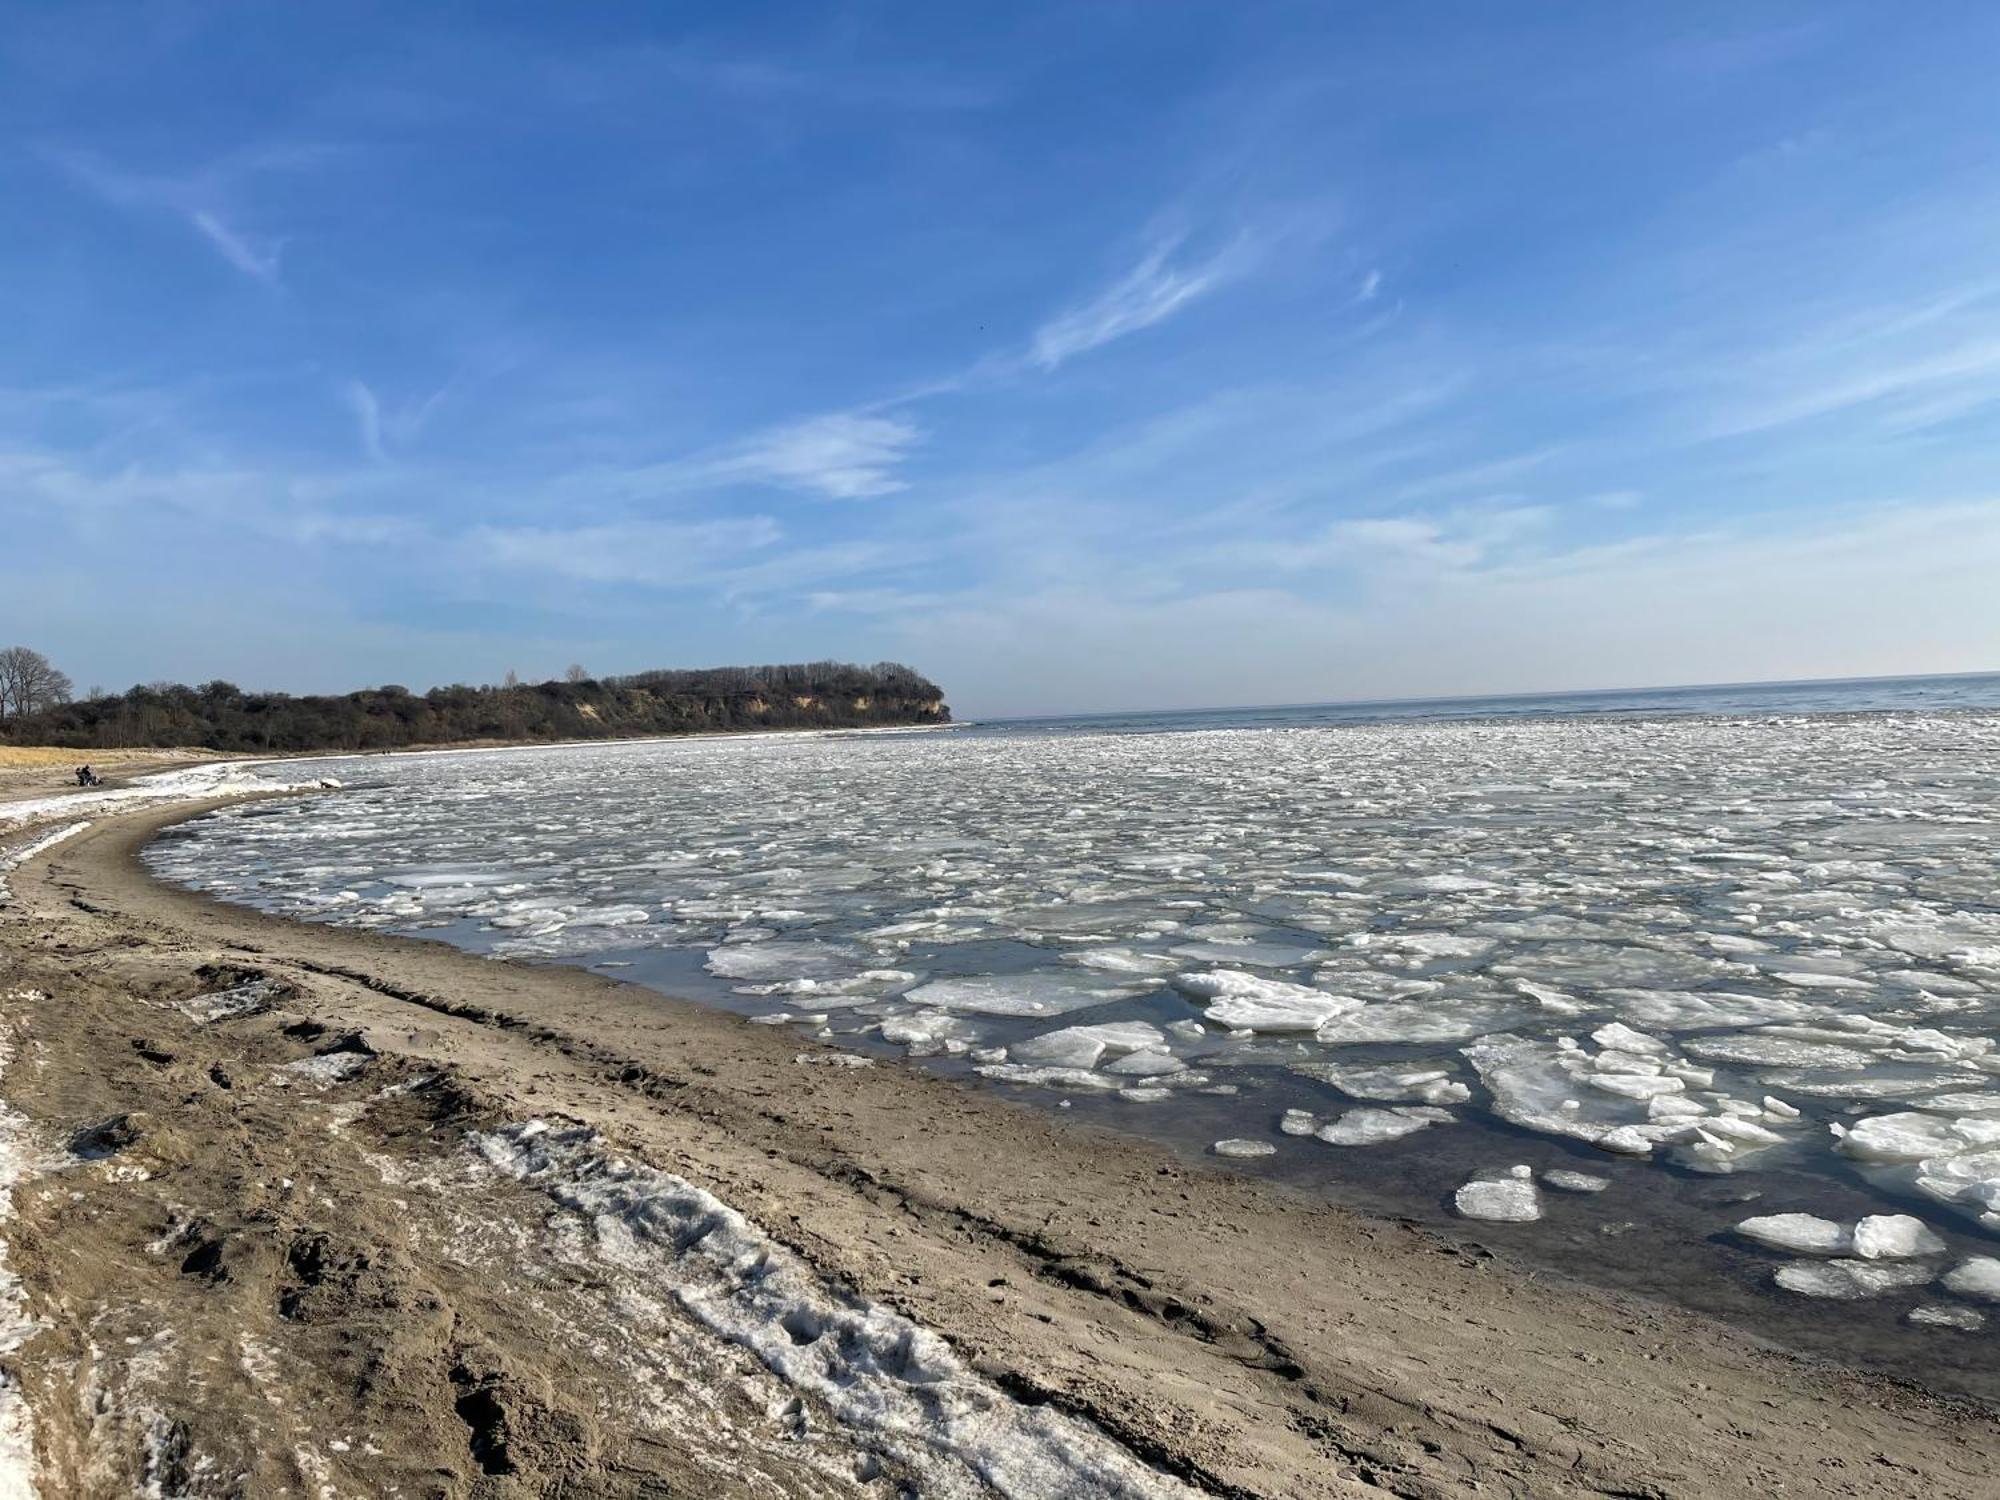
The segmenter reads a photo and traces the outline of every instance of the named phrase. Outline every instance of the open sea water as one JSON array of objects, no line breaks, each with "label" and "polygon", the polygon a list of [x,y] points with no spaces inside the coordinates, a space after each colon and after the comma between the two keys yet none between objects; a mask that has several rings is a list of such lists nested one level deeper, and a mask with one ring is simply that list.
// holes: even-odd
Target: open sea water
[{"label": "open sea water", "polygon": [[1456,1233],[1504,1255],[1704,1308],[1811,1350],[1878,1364],[1952,1390],[2000,1398],[2000,895],[2000,674],[1020,720],[933,731],[774,735],[358,758],[322,768],[349,784],[335,796],[234,807],[183,826],[148,852],[156,872],[215,895],[293,917],[438,938],[498,957],[583,964],[881,1058],[905,1058],[1085,1118]]}]

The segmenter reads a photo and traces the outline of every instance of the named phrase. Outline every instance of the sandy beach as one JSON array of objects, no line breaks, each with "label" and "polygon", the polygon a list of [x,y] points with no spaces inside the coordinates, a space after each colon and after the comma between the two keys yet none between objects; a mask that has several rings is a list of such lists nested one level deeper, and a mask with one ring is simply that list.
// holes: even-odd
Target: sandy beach
[{"label": "sandy beach", "polygon": [[[892,1063],[861,1064],[797,1038],[582,971],[476,958],[438,944],[291,924],[157,884],[135,858],[151,834],[204,808],[180,804],[109,817],[13,871],[14,905],[0,922],[11,1060],[1,1084],[18,1156],[5,1238],[16,1303],[12,1430],[31,1445],[42,1495],[326,1495],[951,1494],[1974,1496],[1991,1492],[1992,1413],[1908,1386],[1792,1357],[1686,1312],[1512,1269],[1477,1241],[1370,1218]],[[720,1225],[755,1275],[702,1260]]]}]

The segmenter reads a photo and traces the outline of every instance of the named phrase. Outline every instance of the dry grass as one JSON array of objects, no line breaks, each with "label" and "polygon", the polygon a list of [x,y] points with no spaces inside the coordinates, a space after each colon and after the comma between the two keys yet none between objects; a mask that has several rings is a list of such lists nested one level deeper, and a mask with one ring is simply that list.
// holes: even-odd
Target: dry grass
[{"label": "dry grass", "polygon": [[0,768],[30,768],[55,765],[75,765],[81,763],[85,752],[57,747],[26,747],[0,746]]},{"label": "dry grass", "polygon": [[206,752],[177,749],[82,749],[65,747],[0,745],[0,790],[31,788],[70,783],[72,769],[85,762],[105,774],[135,773],[196,758],[215,758]]}]

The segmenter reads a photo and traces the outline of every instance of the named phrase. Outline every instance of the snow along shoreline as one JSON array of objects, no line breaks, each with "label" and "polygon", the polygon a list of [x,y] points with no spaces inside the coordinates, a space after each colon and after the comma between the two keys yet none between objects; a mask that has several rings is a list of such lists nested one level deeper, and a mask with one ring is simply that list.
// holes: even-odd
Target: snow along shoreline
[{"label": "snow along shoreline", "polygon": [[[269,760],[237,761],[204,764],[150,773],[125,786],[85,790],[0,803],[0,833],[20,830],[55,818],[71,818],[80,814],[105,815],[165,803],[244,794],[339,788],[343,783],[325,776],[290,780],[262,774],[279,766],[301,764]],[[38,850],[13,851],[23,859]]]},{"label": "snow along shoreline", "polygon": [[594,1229],[594,1252],[622,1277],[659,1287],[710,1332],[748,1350],[785,1383],[841,1420],[850,1437],[927,1475],[934,1495],[947,1497],[1088,1495],[1110,1500],[1178,1500],[1194,1493],[1181,1483],[1150,1468],[1098,1428],[1049,1406],[1026,1406],[964,1365],[943,1338],[881,1305],[839,1293],[734,1209],[690,1182],[610,1152],[596,1132],[536,1119],[473,1137],[474,1147],[490,1166],[583,1217]]},{"label": "snow along shoreline", "polygon": [[[13,1218],[13,1191],[37,1175],[38,1157],[26,1118],[0,1098],[0,1500],[35,1500],[38,1495],[34,1450],[34,1414],[20,1386],[13,1358],[40,1326],[28,1315],[22,1283],[10,1264],[5,1226]],[[29,997],[18,991],[8,991],[0,1015],[0,1081],[14,1062],[13,1030],[18,1002]]]}]

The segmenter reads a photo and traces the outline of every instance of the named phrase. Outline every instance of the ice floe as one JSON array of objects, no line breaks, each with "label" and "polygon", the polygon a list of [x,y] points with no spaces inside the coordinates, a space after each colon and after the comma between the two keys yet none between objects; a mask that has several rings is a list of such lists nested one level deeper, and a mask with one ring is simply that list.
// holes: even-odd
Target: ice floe
[{"label": "ice floe", "polygon": [[1943,1286],[1960,1295],[1987,1301],[2000,1302],[2000,1258],[1973,1255],[1944,1275]]},{"label": "ice floe", "polygon": [[1336,1120],[1318,1128],[1315,1134],[1319,1140],[1336,1146],[1370,1146],[1400,1139],[1438,1123],[1448,1123],[1455,1117],[1447,1110],[1425,1106],[1407,1106],[1386,1108],[1361,1107],[1347,1111]]},{"label": "ice floe", "polygon": [[1953,1328],[1961,1331],[1974,1332],[1983,1328],[1987,1320],[1985,1314],[1974,1308],[1953,1306],[1942,1304],[1920,1304],[1907,1312],[1907,1321],[1922,1326]]},{"label": "ice floe", "polygon": [[1948,1247],[1945,1241],[1929,1229],[1921,1220],[1909,1215],[1871,1215],[1860,1218],[1853,1231],[1853,1242],[1855,1254],[1864,1259],[1903,1259],[1944,1253]]},{"label": "ice floe", "polygon": [[1459,1214],[1468,1218],[1497,1222],[1532,1222],[1542,1218],[1541,1203],[1530,1166],[1518,1165],[1497,1176],[1476,1177],[1459,1188],[1454,1195],[1454,1206]]},{"label": "ice floe", "polygon": [[1264,1033],[1316,1033],[1327,1021],[1358,1008],[1361,1002],[1304,986],[1231,970],[1176,974],[1171,981],[1175,989],[1205,1003],[1207,1017],[1214,1024],[1240,1030]]},{"label": "ice floe", "polygon": [[[1167,1037],[1157,1028],[1145,1022],[1124,1022],[1068,1027],[1012,1044],[1009,1056],[1016,1062],[1087,1069],[1094,1067],[1106,1053],[1117,1056],[1164,1049]],[[1177,1071],[1178,1062],[1169,1058],[1173,1065],[1158,1070],[1165,1072]]]},{"label": "ice floe", "polygon": [[1805,1213],[1786,1213],[1749,1218],[1734,1227],[1737,1234],[1765,1247],[1794,1253],[1835,1256],[1852,1255],[1855,1249],[1853,1230],[1836,1222]]},{"label": "ice floe", "polygon": [[1249,1159],[1263,1157],[1275,1154],[1277,1147],[1268,1141],[1246,1138],[1227,1138],[1214,1142],[1211,1149],[1215,1154],[1226,1157]]},{"label": "ice floe", "polygon": [[1599,1193],[1612,1185],[1609,1178],[1570,1169],[1552,1169],[1540,1173],[1540,1182],[1562,1191],[1587,1194]]},{"label": "ice floe", "polygon": [[1412,1101],[1433,1105],[1463,1104],[1472,1096],[1468,1086],[1456,1078],[1449,1062],[1442,1066],[1419,1063],[1379,1066],[1312,1063],[1294,1064],[1291,1071],[1330,1084],[1354,1098],[1369,1100]]},{"label": "ice floe", "polygon": [[1085,985],[1061,974],[1033,973],[981,976],[933,980],[910,991],[906,998],[913,1003],[998,1016],[1032,1017],[1055,1016],[1104,1004],[1135,992],[1128,988]]},{"label": "ice floe", "polygon": [[1917,1265],[1839,1259],[1822,1262],[1799,1262],[1777,1268],[1773,1278],[1777,1286],[1804,1296],[1840,1300],[1868,1298],[1929,1283],[1936,1279],[1935,1268]]},{"label": "ice floe", "polygon": [[1316,1118],[1311,1112],[1295,1109],[1286,1109],[1279,1122],[1278,1128],[1282,1134],[1293,1136],[1305,1136],[1313,1134],[1317,1128]]}]

